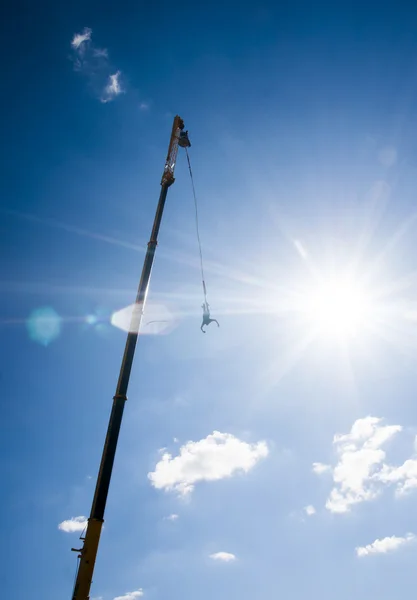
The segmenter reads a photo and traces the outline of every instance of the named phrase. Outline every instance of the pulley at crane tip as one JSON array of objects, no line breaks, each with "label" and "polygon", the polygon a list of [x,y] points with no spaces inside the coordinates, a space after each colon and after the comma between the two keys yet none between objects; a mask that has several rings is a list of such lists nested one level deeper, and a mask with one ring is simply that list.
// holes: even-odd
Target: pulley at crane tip
[{"label": "pulley at crane tip", "polygon": [[178,141],[178,145],[183,148],[191,147],[191,144],[188,135],[188,131],[181,131],[179,137]]}]

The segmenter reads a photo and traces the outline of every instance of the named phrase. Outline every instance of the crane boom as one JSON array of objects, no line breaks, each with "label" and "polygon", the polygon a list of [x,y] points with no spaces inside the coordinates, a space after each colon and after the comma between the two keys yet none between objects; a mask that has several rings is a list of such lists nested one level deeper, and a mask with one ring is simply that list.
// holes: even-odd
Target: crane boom
[{"label": "crane boom", "polygon": [[183,120],[177,115],[174,119],[167,156],[161,181],[161,189],[150,239],[148,245],[131,320],[131,324],[127,338],[118,381],[114,398],[101,460],[91,511],[81,549],[75,551],[79,552],[79,564],[73,592],[72,600],[88,600],[90,596],[90,590],[99,543],[116,450],[123,414],[134,355],[149,286],[157,241],[168,189],[174,182],[174,174],[178,145],[185,147],[190,145],[187,133],[183,131],[184,127]]}]

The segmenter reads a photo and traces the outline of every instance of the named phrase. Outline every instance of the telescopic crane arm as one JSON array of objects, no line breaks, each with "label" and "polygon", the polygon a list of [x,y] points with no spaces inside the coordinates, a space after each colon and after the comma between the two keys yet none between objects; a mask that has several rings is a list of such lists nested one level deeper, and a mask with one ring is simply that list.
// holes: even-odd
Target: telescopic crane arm
[{"label": "telescopic crane arm", "polygon": [[118,381],[114,398],[106,437],[91,510],[83,542],[83,546],[79,551],[79,564],[73,592],[72,600],[90,600],[90,590],[103,522],[106,504],[125,403],[127,399],[127,393],[131,370],[149,285],[159,231],[168,189],[174,182],[174,175],[178,146],[185,147],[191,146],[187,134],[184,130],[184,124],[180,116],[175,116],[167,156],[161,181],[161,189],[152,230],[145,257],[129,331],[127,338]]}]

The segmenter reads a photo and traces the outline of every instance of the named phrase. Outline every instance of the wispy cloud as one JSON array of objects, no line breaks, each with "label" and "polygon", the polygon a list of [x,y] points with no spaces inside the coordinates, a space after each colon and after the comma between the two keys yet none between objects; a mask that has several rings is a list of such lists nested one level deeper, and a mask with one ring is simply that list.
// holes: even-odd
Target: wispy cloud
[{"label": "wispy cloud", "polygon": [[75,33],[72,39],[71,44],[72,54],[70,58],[73,62],[74,70],[82,74],[87,78],[89,86],[92,90],[95,96],[99,98],[102,103],[107,103],[113,100],[123,92],[120,79],[122,74],[119,70],[115,70],[109,61],[109,54],[107,48],[97,47],[93,41],[93,33],[91,28],[85,27],[81,33]]},{"label": "wispy cloud", "polygon": [[139,107],[141,111],[145,111],[149,110],[150,106],[149,103],[145,102],[141,102],[139,106]]},{"label": "wispy cloud", "polygon": [[174,457],[168,453],[164,453],[160,461],[156,464],[155,471],[148,473],[148,477],[154,487],[158,489],[173,490],[183,495],[192,492],[196,483],[200,481],[213,481],[229,477],[240,471],[246,473],[254,467],[258,461],[268,455],[268,448],[264,440],[254,444],[250,444],[240,440],[231,434],[215,431],[198,442],[190,441],[181,447],[178,456]]},{"label": "wispy cloud", "polygon": [[74,532],[80,532],[84,530],[87,525],[88,521],[86,517],[82,516],[74,517],[68,520],[65,520],[58,525],[58,528],[62,531],[71,533]]},{"label": "wispy cloud", "polygon": [[330,465],[328,465],[316,462],[317,463],[313,463],[312,468],[313,472],[319,475],[331,471],[331,469]]},{"label": "wispy cloud", "polygon": [[91,29],[86,27],[83,31],[82,33],[75,33],[71,42],[71,46],[76,50],[80,50],[87,41],[88,43],[91,39],[92,31]]},{"label": "wispy cloud", "polygon": [[310,505],[309,505],[305,507],[304,508],[305,513],[309,516],[314,516],[312,515],[316,514],[316,510],[314,506]]},{"label": "wispy cloud", "polygon": [[372,555],[377,554],[385,554],[389,552],[392,552],[398,549],[402,546],[411,542],[415,541],[415,534],[409,533],[404,537],[398,537],[396,536],[386,537],[382,539],[377,539],[372,543],[368,545],[361,547],[356,547],[356,553],[358,557],[363,557]]},{"label": "wispy cloud", "polygon": [[115,597],[114,600],[137,600],[137,599],[142,597],[143,595],[143,591],[141,588],[135,591],[129,592],[128,591],[125,595]]},{"label": "wispy cloud", "polygon": [[226,552],[218,552],[210,555],[210,559],[223,562],[231,562],[236,560],[236,556],[234,554]]},{"label": "wispy cloud", "polygon": [[173,513],[175,514],[171,514],[168,516],[164,517],[164,520],[174,521],[178,520],[179,516],[180,515]]},{"label": "wispy cloud", "polygon": [[108,76],[108,82],[103,91],[103,94],[101,98],[101,102],[105,103],[112,100],[123,92],[122,87],[120,81],[121,72],[117,70],[117,72]]},{"label": "wispy cloud", "polygon": [[97,57],[108,58],[108,50],[105,48],[94,48],[93,51],[94,56]]},{"label": "wispy cloud", "polygon": [[407,459],[402,465],[394,466],[386,463],[386,452],[382,447],[404,429],[399,425],[384,425],[381,418],[369,416],[358,420],[353,424],[350,432],[346,434],[338,434],[334,436],[333,444],[338,456],[338,461],[334,468],[328,467],[319,463],[313,463],[313,470],[317,475],[330,470],[334,484],[326,503],[326,508],[333,513],[344,513],[349,511],[352,505],[376,498],[381,492],[384,487],[391,484],[395,485],[395,495],[400,497],[417,486],[417,459],[415,446],[413,456]]}]

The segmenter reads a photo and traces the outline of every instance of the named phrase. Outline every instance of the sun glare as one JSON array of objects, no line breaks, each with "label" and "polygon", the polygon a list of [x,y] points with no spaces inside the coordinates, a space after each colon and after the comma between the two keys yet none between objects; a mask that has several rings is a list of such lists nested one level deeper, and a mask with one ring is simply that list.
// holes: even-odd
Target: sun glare
[{"label": "sun glare", "polygon": [[372,304],[370,294],[352,279],[342,277],[326,281],[320,284],[306,295],[304,311],[309,322],[319,335],[346,338],[355,336],[365,327],[370,317]]}]

